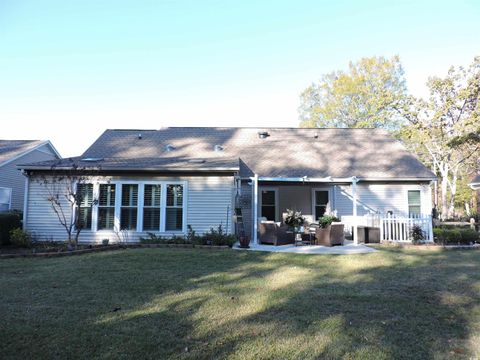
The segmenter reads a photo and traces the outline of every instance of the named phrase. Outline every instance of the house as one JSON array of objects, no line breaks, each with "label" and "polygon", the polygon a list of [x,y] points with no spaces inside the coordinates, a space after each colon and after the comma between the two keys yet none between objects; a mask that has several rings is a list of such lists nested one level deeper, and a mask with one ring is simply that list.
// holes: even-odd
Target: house
[{"label": "house", "polygon": [[78,209],[86,225],[80,236],[81,242],[98,242],[106,238],[114,240],[120,232],[130,241],[137,241],[148,232],[164,235],[186,234],[188,225],[199,234],[221,224],[229,232],[233,232],[232,215],[236,207],[242,210],[244,230],[254,243],[258,242],[258,218],[280,221],[286,209],[298,209],[311,222],[326,213],[334,213],[343,219],[370,214],[408,216],[430,216],[432,207],[430,183],[435,179],[435,175],[387,132],[379,129],[250,128],[170,127],[157,130],[106,130],[80,157],[20,165],[28,177],[28,198],[24,227],[41,238],[65,240],[65,233],[47,200],[48,193],[40,178],[72,170],[72,166],[88,174],[87,180],[81,184],[85,200]]},{"label": "house", "polygon": [[0,140],[0,211],[16,210],[23,211],[24,207],[24,199],[26,179],[17,168],[17,164],[53,160],[61,158],[57,151],[49,141],[33,140]]}]

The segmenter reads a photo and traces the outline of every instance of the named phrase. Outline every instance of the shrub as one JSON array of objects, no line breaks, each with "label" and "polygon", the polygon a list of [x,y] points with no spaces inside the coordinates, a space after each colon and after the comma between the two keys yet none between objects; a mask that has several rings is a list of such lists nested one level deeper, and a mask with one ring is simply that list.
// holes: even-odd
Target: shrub
[{"label": "shrub", "polygon": [[17,212],[7,212],[3,213],[0,213],[0,245],[10,245],[10,234],[12,230],[22,227],[21,220],[21,213]]},{"label": "shrub", "polygon": [[163,236],[157,236],[156,234],[148,232],[148,234],[147,232],[148,237],[140,237],[140,243],[147,244],[163,244],[167,243],[167,239],[162,237]]},{"label": "shrub", "polygon": [[19,228],[17,228],[10,231],[10,240],[11,244],[17,247],[27,248],[31,247],[32,243],[31,235],[27,232],[26,232]]},{"label": "shrub", "polygon": [[425,235],[423,230],[422,229],[419,225],[415,225],[411,228],[410,233],[410,235],[412,239],[412,243],[414,244],[418,244],[424,240],[425,239]]},{"label": "shrub", "polygon": [[221,223],[216,229],[212,228],[202,236],[198,241],[202,244],[211,245],[215,245],[219,246],[222,245],[226,245],[231,247],[236,241],[235,235],[227,234],[223,229]]},{"label": "shrub", "polygon": [[479,234],[475,230],[471,229],[467,229],[449,228],[444,227],[440,228],[434,228],[433,231],[436,243],[447,244],[468,244],[473,243],[479,241]]},{"label": "shrub", "polygon": [[461,235],[462,243],[467,244],[474,243],[479,241],[479,233],[472,229],[466,229],[462,231],[461,230]]},{"label": "shrub", "polygon": [[324,215],[318,219],[319,226],[322,228],[325,228],[329,226],[333,222],[340,222],[340,219],[335,216],[331,215]]}]

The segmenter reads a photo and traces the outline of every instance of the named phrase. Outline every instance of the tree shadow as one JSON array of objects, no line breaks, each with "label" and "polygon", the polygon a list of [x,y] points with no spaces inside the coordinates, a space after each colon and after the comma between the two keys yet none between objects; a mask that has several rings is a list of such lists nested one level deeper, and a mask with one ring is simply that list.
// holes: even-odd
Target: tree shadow
[{"label": "tree shadow", "polygon": [[184,277],[183,282],[163,291],[153,291],[144,303],[134,302],[120,314],[109,314],[91,319],[96,326],[101,326],[109,334],[123,323],[133,324],[136,329],[148,328],[151,323],[162,323],[162,330],[156,334],[164,340],[154,340],[146,354],[158,354],[170,357],[191,358],[257,357],[264,358],[430,358],[473,355],[479,348],[471,349],[472,326],[478,326],[478,318],[469,316],[470,309],[478,309],[480,280],[476,270],[479,261],[471,253],[413,252],[386,249],[376,255],[332,256],[243,253],[236,258],[218,259],[213,269],[197,258],[194,270]]}]

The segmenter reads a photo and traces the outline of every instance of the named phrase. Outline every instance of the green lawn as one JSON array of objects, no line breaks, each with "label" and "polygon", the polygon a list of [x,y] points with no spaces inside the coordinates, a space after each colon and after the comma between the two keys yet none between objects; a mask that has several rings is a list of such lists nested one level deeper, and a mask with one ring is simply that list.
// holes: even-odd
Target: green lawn
[{"label": "green lawn", "polygon": [[1,359],[60,358],[231,358],[238,359],[261,358],[420,358],[474,358],[480,356],[480,251],[421,251],[388,249],[372,254],[344,256],[306,255],[188,249],[130,249],[81,256],[45,259],[0,259],[0,355]]}]

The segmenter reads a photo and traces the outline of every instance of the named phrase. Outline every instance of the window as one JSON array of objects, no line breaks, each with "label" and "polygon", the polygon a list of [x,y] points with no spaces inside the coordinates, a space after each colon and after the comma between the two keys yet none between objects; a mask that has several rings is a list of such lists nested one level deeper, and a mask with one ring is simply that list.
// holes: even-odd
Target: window
[{"label": "window", "polygon": [[0,212],[10,210],[11,204],[11,195],[12,189],[10,188],[0,187]]},{"label": "window", "polygon": [[99,189],[98,215],[98,230],[110,230],[114,229],[115,209],[115,195],[116,185],[112,184],[100,184]]},{"label": "window", "polygon": [[138,195],[138,184],[123,184],[122,187],[121,213],[120,218],[120,230],[136,230],[137,226],[137,217]]},{"label": "window", "polygon": [[261,199],[261,217],[263,217],[270,221],[275,221],[276,219],[276,191],[274,190],[262,190]]},{"label": "window", "polygon": [[181,231],[183,228],[183,185],[167,184],[166,195],[166,212],[165,231]]},{"label": "window", "polygon": [[91,229],[92,221],[92,216],[93,194],[93,184],[77,184],[77,191],[76,193],[78,198],[77,201],[79,214],[78,215],[77,224],[80,228],[85,229]]},{"label": "window", "polygon": [[161,185],[145,185],[144,192],[143,222],[143,231],[160,231],[161,197]]},{"label": "window", "polygon": [[329,194],[328,190],[316,190],[315,193],[314,205],[315,207],[315,220],[317,220],[321,217],[327,212],[329,200]]},{"label": "window", "polygon": [[420,190],[409,190],[408,193],[408,208],[409,216],[412,215],[420,215],[421,213],[421,195]]}]

